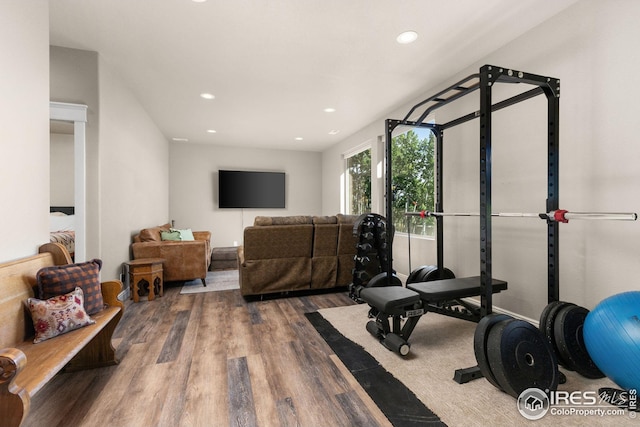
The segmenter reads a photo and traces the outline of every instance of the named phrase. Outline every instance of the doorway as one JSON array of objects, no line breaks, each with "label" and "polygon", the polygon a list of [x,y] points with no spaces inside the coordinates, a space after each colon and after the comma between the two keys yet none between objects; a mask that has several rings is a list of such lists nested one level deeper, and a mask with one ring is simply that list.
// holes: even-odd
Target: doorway
[{"label": "doorway", "polygon": [[75,262],[82,262],[86,260],[86,140],[87,105],[55,102],[50,102],[50,117],[52,129],[57,129],[61,133],[73,135],[73,193],[75,244]]}]

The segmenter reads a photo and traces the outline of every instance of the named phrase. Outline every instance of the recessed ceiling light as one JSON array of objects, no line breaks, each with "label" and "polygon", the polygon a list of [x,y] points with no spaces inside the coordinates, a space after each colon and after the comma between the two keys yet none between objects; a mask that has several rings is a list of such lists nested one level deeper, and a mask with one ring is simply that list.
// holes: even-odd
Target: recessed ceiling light
[{"label": "recessed ceiling light", "polygon": [[304,139],[301,137],[295,137],[295,140],[297,141],[301,141]]},{"label": "recessed ceiling light", "polygon": [[337,130],[331,130],[330,132],[329,130],[329,135],[335,135],[339,133],[341,131]]},{"label": "recessed ceiling light", "polygon": [[418,35],[415,31],[407,31],[398,35],[396,39],[398,43],[403,44],[408,44],[413,42],[417,39]]},{"label": "recessed ceiling light", "polygon": [[331,113],[336,111],[336,109],[331,107],[329,107],[324,109],[324,112]]},{"label": "recessed ceiling light", "polygon": [[216,97],[212,94],[208,93],[201,93],[200,96],[201,97],[204,99],[211,100],[215,98]]},{"label": "recessed ceiling light", "polygon": [[198,3],[203,3],[207,1],[208,0],[192,0],[193,2]]},{"label": "recessed ceiling light", "polygon": [[178,142],[188,142],[188,139],[187,138],[179,137],[173,137],[172,140]]},{"label": "recessed ceiling light", "polygon": [[207,132],[210,133],[216,133],[217,131],[212,129],[208,129]]}]

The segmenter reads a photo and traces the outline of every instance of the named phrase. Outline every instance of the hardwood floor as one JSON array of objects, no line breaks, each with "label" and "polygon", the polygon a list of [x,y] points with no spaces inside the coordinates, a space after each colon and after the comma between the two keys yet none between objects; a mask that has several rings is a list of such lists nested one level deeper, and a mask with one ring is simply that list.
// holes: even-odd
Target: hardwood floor
[{"label": "hardwood floor", "polygon": [[120,365],[82,372],[58,374],[31,402],[31,411],[24,426],[298,426],[391,426],[388,421],[303,315],[321,308],[354,304],[345,293],[338,293],[291,297],[252,302],[244,301],[238,290],[180,295],[180,286],[166,286],[164,296],[153,301],[127,302],[125,312],[114,338]]}]

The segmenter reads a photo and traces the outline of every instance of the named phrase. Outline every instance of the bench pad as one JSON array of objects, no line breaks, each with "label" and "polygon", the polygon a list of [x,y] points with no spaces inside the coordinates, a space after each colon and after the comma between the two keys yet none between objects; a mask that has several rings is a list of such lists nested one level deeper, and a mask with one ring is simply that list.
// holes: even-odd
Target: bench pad
[{"label": "bench pad", "polygon": [[[480,276],[474,276],[472,277],[459,278],[425,282],[413,283],[407,286],[407,288],[417,292],[422,300],[428,303],[450,300],[481,295],[480,280]],[[492,293],[496,293],[507,289],[507,282],[496,279],[492,279]]]},{"label": "bench pad", "polygon": [[387,286],[385,287],[378,287],[366,288],[361,291],[360,297],[370,305],[375,308],[384,313],[391,314],[403,314],[401,313],[395,313],[399,308],[402,313],[405,307],[420,303],[420,297],[418,293],[401,286]]}]

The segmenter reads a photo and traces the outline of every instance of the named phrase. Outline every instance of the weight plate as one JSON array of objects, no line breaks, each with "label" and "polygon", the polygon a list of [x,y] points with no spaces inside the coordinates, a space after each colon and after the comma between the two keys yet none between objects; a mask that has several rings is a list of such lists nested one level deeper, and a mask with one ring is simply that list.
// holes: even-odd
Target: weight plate
[{"label": "weight plate", "polygon": [[425,282],[427,277],[428,276],[435,270],[437,269],[437,266],[431,265],[423,269],[423,270],[420,275],[416,276],[417,282]]},{"label": "weight plate", "polygon": [[424,265],[417,268],[411,272],[407,278],[407,285],[417,282],[416,277],[418,277],[418,275],[422,274],[422,269],[432,266],[428,265]]},{"label": "weight plate", "polygon": [[563,308],[569,306],[575,306],[575,304],[561,301],[557,301],[551,303],[546,307],[541,316],[540,330],[551,345],[551,347],[556,355],[558,362],[568,370],[575,370],[575,368],[571,362],[571,361],[564,358],[557,347],[556,341],[554,337],[555,333],[554,328],[554,323],[558,313]]},{"label": "weight plate", "polygon": [[367,283],[366,287],[369,288],[375,287],[392,286],[402,286],[401,280],[392,272],[390,284],[388,283],[387,276],[387,272],[383,272],[376,275]]},{"label": "weight plate", "polygon": [[382,272],[384,273],[379,273],[371,278],[367,284],[366,285],[367,288],[386,286],[386,273]]},{"label": "weight plate", "polygon": [[424,266],[421,266],[412,271],[407,278],[407,285],[409,285],[412,283],[416,283],[416,276],[421,273],[422,273],[422,269],[426,267],[426,265],[422,265]]},{"label": "weight plate", "polygon": [[411,272],[407,278],[407,285],[411,284],[412,283],[419,283],[423,273],[427,270],[434,267],[432,266],[434,265],[422,265]]},{"label": "weight plate", "polygon": [[553,301],[548,304],[543,310],[540,316],[539,327],[540,330],[543,334],[548,340],[555,352],[555,343],[552,337],[549,337],[549,334],[547,332],[547,323],[552,310],[554,310],[556,306],[567,303],[560,301]]},{"label": "weight plate", "polygon": [[487,341],[489,332],[494,325],[499,322],[505,320],[512,319],[512,317],[505,314],[492,313],[483,317],[478,323],[474,335],[474,352],[478,366],[482,374],[492,385],[501,390],[502,390],[491,370],[488,360],[487,351]]},{"label": "weight plate", "polygon": [[555,307],[560,304],[565,304],[561,301],[554,301],[550,303],[543,309],[543,310],[540,316],[539,326],[542,333],[546,335],[545,328],[546,323],[550,313],[551,309]]},{"label": "weight plate", "polygon": [[559,353],[563,359],[570,361],[576,372],[587,378],[596,379],[604,377],[604,375],[595,364],[591,358],[585,346],[583,335],[583,328],[584,322],[589,311],[585,308],[577,306],[566,306],[558,312],[554,322],[554,337]]},{"label": "weight plate", "polygon": [[431,270],[423,276],[423,282],[435,281],[436,280],[451,279],[455,278],[455,276],[451,270],[447,268],[444,268],[442,278],[440,274],[437,267],[434,268],[436,269]]},{"label": "weight plate", "polygon": [[391,286],[402,286],[402,283],[400,279],[395,273],[395,270],[392,274],[391,279],[391,283],[388,284]]},{"label": "weight plate", "polygon": [[538,388],[544,391],[557,389],[559,374],[556,356],[547,340],[537,328],[523,320],[511,319],[501,321],[494,325],[489,332],[487,343],[487,354],[490,368],[502,390],[516,398],[525,390],[529,388]]}]

